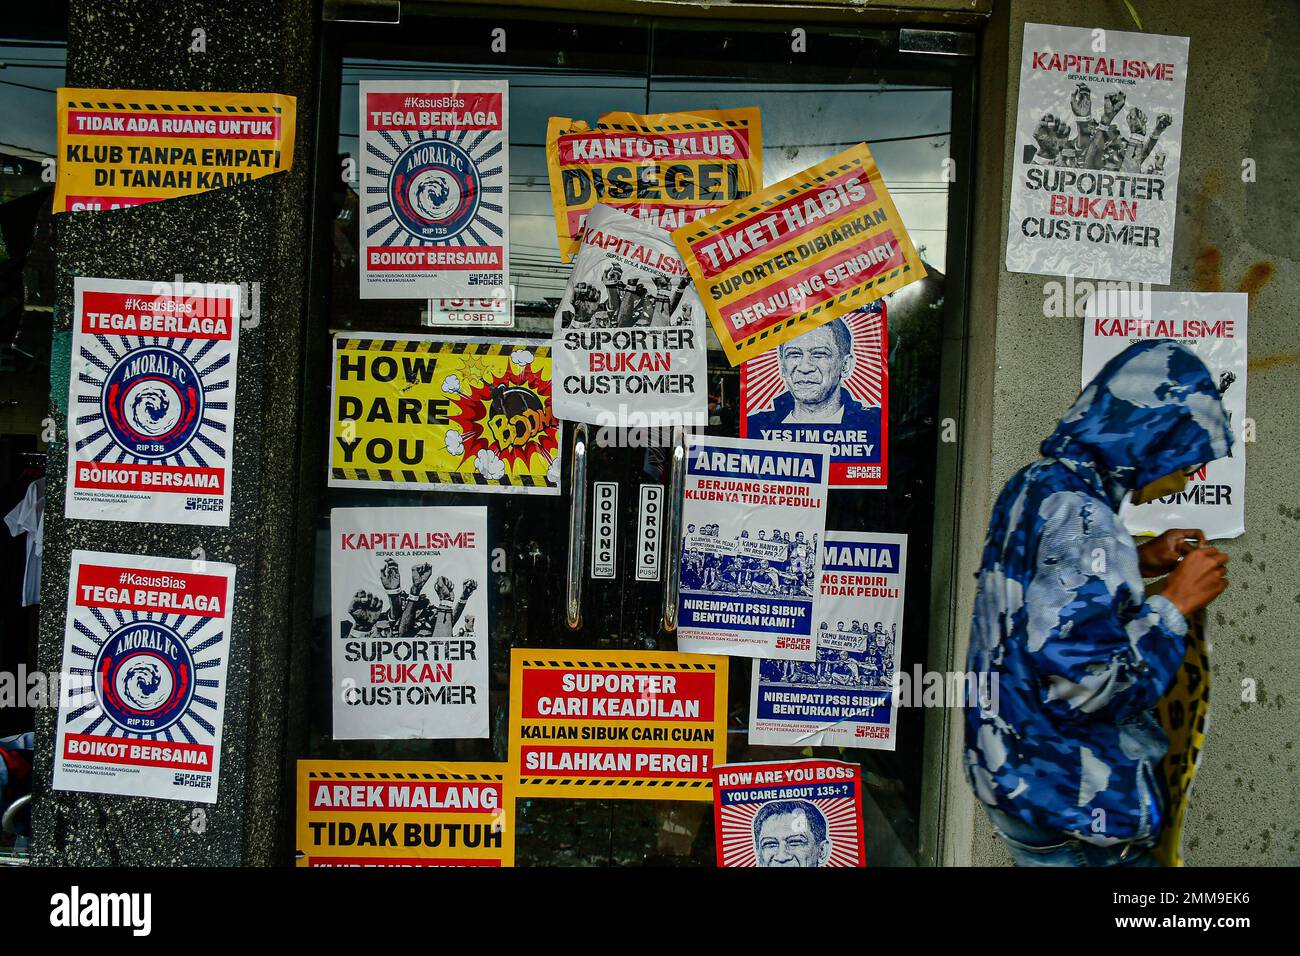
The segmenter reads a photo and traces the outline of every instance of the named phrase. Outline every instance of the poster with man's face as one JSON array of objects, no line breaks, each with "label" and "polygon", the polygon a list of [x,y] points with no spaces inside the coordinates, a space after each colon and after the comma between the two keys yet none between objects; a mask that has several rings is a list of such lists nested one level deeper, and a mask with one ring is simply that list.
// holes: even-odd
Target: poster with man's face
[{"label": "poster with man's face", "polygon": [[714,799],[718,865],[724,867],[865,867],[860,767],[856,764],[827,760],[801,760],[780,762],[728,764],[714,768]]},{"label": "poster with man's face", "polygon": [[330,638],[334,680],[333,735],[336,739],[481,738],[489,736],[487,708],[488,653],[486,509],[479,507],[430,507],[422,508],[344,508],[331,512],[331,605]]},{"label": "poster with man's face", "polygon": [[832,446],[829,487],[884,488],[888,485],[888,336],[885,303],[881,300],[796,337],[741,365],[741,437],[784,442],[805,442]]}]

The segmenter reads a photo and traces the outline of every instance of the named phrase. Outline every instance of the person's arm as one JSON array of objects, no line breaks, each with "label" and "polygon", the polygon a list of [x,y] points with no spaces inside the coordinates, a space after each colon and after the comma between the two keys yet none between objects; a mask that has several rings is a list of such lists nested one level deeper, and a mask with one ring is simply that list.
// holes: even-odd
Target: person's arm
[{"label": "person's arm", "polygon": [[1062,492],[1051,496],[1044,505],[1035,573],[1025,593],[1031,660],[1039,676],[1042,703],[1048,711],[1063,719],[1120,719],[1151,709],[1171,684],[1184,657],[1187,619],[1169,599],[1158,595],[1146,600],[1135,549],[1115,514],[1099,501],[1082,494]]}]

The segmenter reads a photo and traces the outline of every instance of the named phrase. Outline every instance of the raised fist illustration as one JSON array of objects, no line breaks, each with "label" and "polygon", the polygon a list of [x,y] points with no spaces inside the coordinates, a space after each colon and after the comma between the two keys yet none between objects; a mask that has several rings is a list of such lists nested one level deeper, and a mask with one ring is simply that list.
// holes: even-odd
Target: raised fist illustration
[{"label": "raised fist illustration", "polygon": [[1230,371],[1224,371],[1220,376],[1219,384],[1217,389],[1220,394],[1224,394],[1229,387],[1235,382],[1236,376],[1234,372]]},{"label": "raised fist illustration", "polygon": [[418,595],[431,576],[431,565],[427,562],[422,562],[412,567],[412,574],[411,593]]},{"label": "raised fist illustration", "polygon": [[1105,103],[1101,119],[1101,124],[1110,124],[1116,115],[1123,109],[1126,99],[1125,94],[1121,91],[1117,91],[1106,96],[1104,101]]},{"label": "raised fist illustration", "polygon": [[1166,112],[1158,114],[1154,133],[1158,135],[1172,125],[1172,116]]},{"label": "raised fist illustration", "polygon": [[1047,159],[1055,158],[1069,135],[1068,125],[1062,120],[1058,120],[1053,114],[1049,113],[1043,116],[1035,130],[1034,137],[1040,150]]},{"label": "raised fist illustration", "polygon": [[1085,118],[1090,118],[1092,112],[1091,95],[1089,87],[1083,83],[1079,83],[1071,97],[1071,109],[1076,117]]},{"label": "raised fist illustration", "polygon": [[348,611],[354,622],[354,626],[357,631],[371,631],[384,613],[384,602],[378,597],[365,590],[359,590],[355,594]]},{"label": "raised fist illustration", "polygon": [[440,575],[436,580],[434,584],[435,593],[441,602],[447,602],[451,601],[454,591],[454,586],[451,580],[445,576]]},{"label": "raised fist illustration", "polygon": [[471,578],[464,580],[462,586],[461,601],[467,601],[477,587],[477,581]]},{"label": "raised fist illustration", "polygon": [[399,568],[395,560],[389,558],[385,562],[380,571],[380,581],[382,586],[388,591],[395,591],[401,588],[400,579],[400,573]]},{"label": "raised fist illustration", "polygon": [[1140,107],[1134,106],[1129,111],[1127,117],[1127,121],[1130,133],[1136,136],[1145,136],[1147,127],[1147,116]]}]

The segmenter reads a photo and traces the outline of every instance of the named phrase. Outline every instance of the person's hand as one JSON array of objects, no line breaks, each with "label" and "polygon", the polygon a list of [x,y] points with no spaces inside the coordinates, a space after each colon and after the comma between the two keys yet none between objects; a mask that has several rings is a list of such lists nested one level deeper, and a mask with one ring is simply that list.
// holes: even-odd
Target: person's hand
[{"label": "person's hand", "polygon": [[1103,125],[1110,124],[1116,115],[1123,109],[1126,99],[1125,95],[1122,91],[1118,91],[1105,96],[1105,104],[1101,119]]},{"label": "person's hand", "polygon": [[1229,556],[1212,547],[1202,547],[1189,553],[1169,576],[1163,594],[1186,617],[1203,608],[1220,595],[1228,586],[1225,567]]},{"label": "person's hand", "polygon": [[431,576],[431,565],[427,562],[423,562],[415,565],[412,569],[412,578],[411,593],[418,595]]},{"label": "person's hand", "polygon": [[1154,133],[1158,135],[1172,125],[1172,115],[1165,113],[1160,113],[1157,118]]},{"label": "person's hand", "polygon": [[373,628],[383,614],[384,602],[378,597],[364,590],[359,590],[355,594],[348,611],[354,622],[355,630],[368,632]]},{"label": "person's hand", "polygon": [[460,601],[467,601],[472,594],[476,589],[478,585],[476,579],[468,578],[463,581],[461,597]]},{"label": "person's hand", "polygon": [[386,591],[395,591],[400,589],[400,573],[398,565],[394,559],[390,558],[385,561],[380,572],[380,582]]},{"label": "person's hand", "polygon": [[1129,111],[1127,117],[1127,123],[1131,134],[1142,137],[1146,136],[1147,120],[1147,116],[1140,107],[1134,106]]},{"label": "person's hand", "polygon": [[439,600],[443,602],[450,602],[454,592],[454,586],[451,580],[445,576],[439,576],[434,583],[435,592]]},{"label": "person's hand", "polygon": [[1202,544],[1206,539],[1205,533],[1198,529],[1170,529],[1138,547],[1139,564],[1142,575],[1149,578],[1156,577],[1171,572],[1177,565],[1179,560],[1196,549],[1194,545],[1188,543],[1187,539],[1193,539]]},{"label": "person's hand", "polygon": [[1079,83],[1071,97],[1071,109],[1076,117],[1089,118],[1092,112],[1091,96],[1089,87],[1083,83]]}]

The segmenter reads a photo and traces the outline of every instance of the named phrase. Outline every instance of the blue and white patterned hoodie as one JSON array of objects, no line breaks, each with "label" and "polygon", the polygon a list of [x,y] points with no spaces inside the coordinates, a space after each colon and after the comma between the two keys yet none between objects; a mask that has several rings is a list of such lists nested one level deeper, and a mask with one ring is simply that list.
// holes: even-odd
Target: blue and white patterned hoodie
[{"label": "blue and white patterned hoodie", "polygon": [[1176,470],[1193,468],[1231,453],[1229,420],[1208,369],[1188,348],[1170,340],[1146,340],[1130,346],[1103,367],[1041,447],[1042,458],[1017,473],[1005,486],[994,507],[979,573],[967,667],[996,678],[996,694],[983,694],[966,708],[966,771],[976,794],[983,801],[1030,824],[1105,845],[1123,841],[1156,842],[1160,831],[1164,798],[1156,773],[1168,743],[1151,710],[1173,681],[1184,655],[1187,624],[1180,612],[1163,596],[1146,598],[1135,544],[1118,519],[1118,510],[1129,492]]}]

